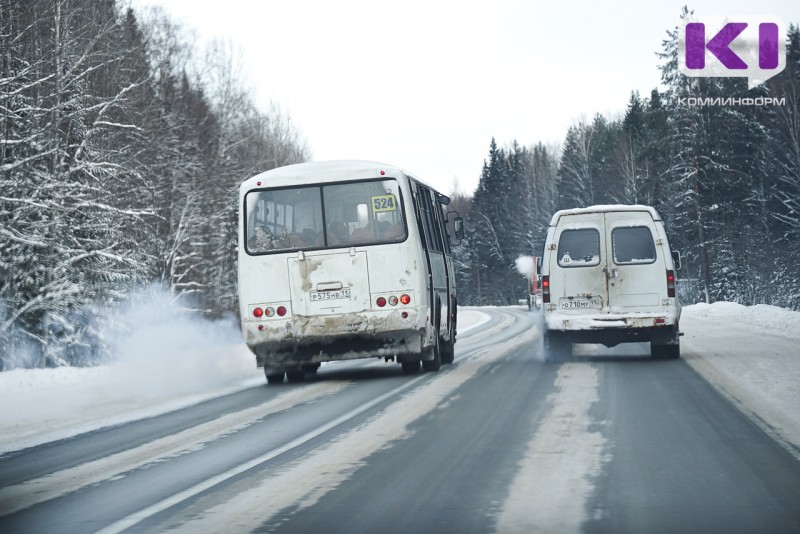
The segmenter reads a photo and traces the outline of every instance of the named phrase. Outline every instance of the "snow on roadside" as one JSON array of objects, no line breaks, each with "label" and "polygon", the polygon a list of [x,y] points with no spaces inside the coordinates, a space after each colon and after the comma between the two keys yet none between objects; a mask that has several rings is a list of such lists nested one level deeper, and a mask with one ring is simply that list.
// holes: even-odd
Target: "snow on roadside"
[{"label": "snow on roadside", "polygon": [[262,383],[264,378],[247,347],[243,345],[209,348],[205,354],[177,354],[169,368],[145,366],[132,372],[129,365],[121,364],[85,368],[67,367],[48,369],[17,369],[0,373],[0,404],[3,408],[0,418],[0,454],[33,446],[105,427],[162,414]]},{"label": "snow on roadside", "polygon": [[[234,342],[239,335],[229,323],[192,319],[175,312],[175,308],[156,294],[142,306],[130,310],[128,321],[136,327],[117,342],[119,360],[114,364],[87,368],[65,367],[50,369],[17,369],[0,373],[0,455],[105,427],[166,413],[213,398],[265,384],[263,370],[256,368],[254,356],[244,344]],[[486,323],[491,317],[476,309],[462,309],[460,315],[460,332],[465,333]]]},{"label": "snow on roadside", "polygon": [[491,318],[487,313],[482,312],[477,308],[471,308],[458,307],[458,322],[457,327],[458,335],[462,336],[488,322]]},{"label": "snow on roadside", "polygon": [[140,297],[119,305],[107,323],[95,325],[102,331],[110,349],[106,356],[110,364],[87,368],[65,367],[50,369],[16,369],[0,373],[0,454],[79,434],[83,432],[164,413],[264,381],[249,350],[243,344],[239,328],[232,319],[211,321],[186,313],[168,292],[155,287],[142,292]]},{"label": "snow on roadside", "polygon": [[768,433],[792,450],[796,456],[800,456],[800,344],[800,313],[766,305],[759,305],[748,307],[733,303],[719,302],[710,305],[700,304],[684,307],[681,321],[683,358],[709,382],[755,421]]}]

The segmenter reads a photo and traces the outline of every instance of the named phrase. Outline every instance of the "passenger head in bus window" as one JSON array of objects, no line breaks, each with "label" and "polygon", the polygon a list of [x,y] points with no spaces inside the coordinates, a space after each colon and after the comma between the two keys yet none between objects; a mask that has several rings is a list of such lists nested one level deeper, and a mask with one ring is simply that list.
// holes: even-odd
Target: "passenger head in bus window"
[{"label": "passenger head in bus window", "polygon": [[343,244],[348,242],[349,234],[344,224],[340,221],[332,221],[328,227],[328,244]]},{"label": "passenger head in bus window", "polygon": [[378,221],[376,225],[377,231],[377,237],[383,239],[391,226],[390,222],[386,220]]},{"label": "passenger head in bus window", "polygon": [[387,230],[384,236],[384,239],[389,240],[399,240],[403,239],[405,235],[405,231],[403,225],[399,224],[392,224]]},{"label": "passenger head in bus window", "polygon": [[263,252],[274,248],[273,238],[268,228],[264,226],[257,226],[253,235],[248,242],[248,248],[253,252]]},{"label": "passenger head in bus window", "polygon": [[302,232],[301,236],[304,242],[308,245],[312,246],[316,243],[317,239],[317,232],[309,228],[304,228]]},{"label": "passenger head in bus window", "polygon": [[374,241],[375,239],[374,235],[370,227],[365,227],[363,228],[358,228],[354,229],[350,236],[350,243],[366,243]]}]

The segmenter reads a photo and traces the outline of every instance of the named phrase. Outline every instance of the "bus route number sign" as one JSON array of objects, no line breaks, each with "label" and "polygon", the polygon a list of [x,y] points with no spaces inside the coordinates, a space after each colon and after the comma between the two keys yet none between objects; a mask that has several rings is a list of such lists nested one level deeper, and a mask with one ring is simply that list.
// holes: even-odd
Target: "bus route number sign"
[{"label": "bus route number sign", "polygon": [[380,212],[395,211],[397,208],[397,201],[395,195],[389,195],[375,196],[371,197],[372,205],[373,212]]}]

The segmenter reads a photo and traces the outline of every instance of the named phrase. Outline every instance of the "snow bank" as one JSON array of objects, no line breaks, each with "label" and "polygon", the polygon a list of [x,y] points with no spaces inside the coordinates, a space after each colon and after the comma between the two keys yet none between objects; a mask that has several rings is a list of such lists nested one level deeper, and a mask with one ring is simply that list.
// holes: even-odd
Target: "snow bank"
[{"label": "snow bank", "polygon": [[[773,306],[761,304],[753,306],[745,306],[740,304],[727,302],[717,302],[713,304],[698,303],[684,308],[693,318],[712,318],[717,321],[724,322],[734,322],[743,323],[749,327],[756,327],[774,333],[785,334],[795,337],[800,335],[800,313]],[[800,354],[800,346],[797,353]]]},{"label": "snow bank", "polygon": [[65,367],[50,369],[17,369],[0,373],[0,441],[0,453],[75,435],[82,432],[166,412],[257,383],[263,383],[263,375],[256,367],[254,357],[243,343],[239,329],[233,320],[209,321],[184,312],[169,293],[154,289],[145,293],[143,297],[121,306],[101,328],[112,352],[106,356],[110,364],[87,368]]},{"label": "snow bank", "polygon": [[0,405],[4,407],[0,416],[0,454],[106,427],[165,413],[264,382],[263,377],[246,345],[208,348],[206,353],[198,356],[190,353],[175,354],[168,367],[145,364],[131,373],[130,365],[122,364],[84,368],[66,367],[51,369],[17,369],[0,373]]},{"label": "snow bank", "polygon": [[771,435],[800,457],[800,341],[800,313],[765,305],[748,307],[732,303],[719,302],[711,305],[697,304],[684,308],[681,321],[683,357],[691,366]]}]

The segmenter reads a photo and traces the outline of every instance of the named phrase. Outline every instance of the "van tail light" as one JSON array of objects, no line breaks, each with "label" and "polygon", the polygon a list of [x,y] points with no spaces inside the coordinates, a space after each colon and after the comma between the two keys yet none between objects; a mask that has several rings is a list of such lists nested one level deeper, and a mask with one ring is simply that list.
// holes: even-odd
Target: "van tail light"
[{"label": "van tail light", "polygon": [[668,297],[675,298],[675,276],[673,270],[666,270],[667,284],[667,293]]},{"label": "van tail light", "polygon": [[541,277],[542,299],[542,303],[550,303],[550,288],[549,275],[544,275]]}]

